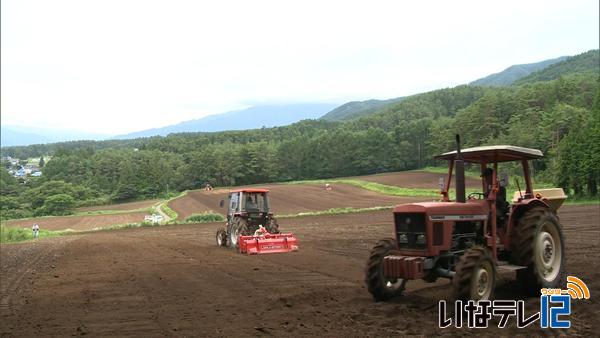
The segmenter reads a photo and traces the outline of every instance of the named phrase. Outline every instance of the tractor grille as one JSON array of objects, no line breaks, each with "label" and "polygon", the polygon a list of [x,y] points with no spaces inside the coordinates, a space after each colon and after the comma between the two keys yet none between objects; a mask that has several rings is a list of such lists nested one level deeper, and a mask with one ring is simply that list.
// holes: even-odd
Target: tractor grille
[{"label": "tractor grille", "polygon": [[434,246],[438,246],[443,245],[444,233],[443,223],[441,222],[436,222],[434,223],[433,224],[433,244]]},{"label": "tractor grille", "polygon": [[394,213],[395,225],[399,247],[409,249],[425,249],[427,246],[427,239],[425,218],[425,214],[421,213]]}]

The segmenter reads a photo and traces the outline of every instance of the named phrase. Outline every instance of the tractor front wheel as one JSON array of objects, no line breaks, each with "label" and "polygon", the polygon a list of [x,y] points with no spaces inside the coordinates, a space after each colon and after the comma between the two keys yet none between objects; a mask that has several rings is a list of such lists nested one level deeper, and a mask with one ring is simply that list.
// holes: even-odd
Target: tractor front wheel
[{"label": "tractor front wheel", "polygon": [[365,280],[368,290],[376,301],[384,301],[396,296],[400,296],[404,290],[407,280],[395,278],[385,278],[383,271],[383,264],[384,258],[393,250],[397,249],[396,243],[394,239],[385,239],[380,241],[372,248],[366,267]]},{"label": "tractor front wheel", "polygon": [[558,219],[547,208],[531,208],[519,220],[512,237],[514,259],[517,264],[526,266],[526,268],[517,271],[517,281],[533,294],[539,292],[539,288],[556,288],[561,284],[564,272],[564,237]]},{"label": "tractor front wheel", "polygon": [[466,251],[460,258],[455,271],[455,275],[452,281],[456,299],[467,300],[487,300],[492,299],[496,282],[496,268],[489,249],[479,246],[475,246]]}]

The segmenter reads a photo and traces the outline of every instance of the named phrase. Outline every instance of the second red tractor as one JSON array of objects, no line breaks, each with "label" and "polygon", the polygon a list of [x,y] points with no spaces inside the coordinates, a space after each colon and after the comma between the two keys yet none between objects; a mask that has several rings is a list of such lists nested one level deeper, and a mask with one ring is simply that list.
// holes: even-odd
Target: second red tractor
[{"label": "second red tractor", "polygon": [[[235,248],[243,253],[252,254],[277,253],[294,251],[298,250],[298,245],[296,237],[290,233],[280,233],[279,226],[273,214],[270,209],[268,194],[270,190],[264,189],[247,188],[229,191],[228,206],[226,227],[218,230],[216,234],[216,241],[218,246],[227,246]],[[220,206],[223,207],[225,201],[221,200]]]},{"label": "second red tractor", "polygon": [[[380,240],[372,250],[367,263],[365,280],[368,290],[378,302],[401,294],[408,280],[422,279],[430,283],[441,277],[451,279],[455,295],[459,299],[489,299],[493,296],[498,269],[507,269],[516,271],[518,283],[532,292],[539,292],[539,288],[555,288],[562,284],[565,256],[563,231],[557,215],[557,209],[565,198],[562,189],[548,189],[534,192],[530,175],[529,161],[543,157],[542,152],[538,150],[512,146],[494,146],[460,149],[460,141],[457,135],[457,150],[436,157],[448,161],[449,169],[442,190],[443,199],[439,202],[400,204],[393,209],[394,221],[393,238]],[[521,164],[525,185],[525,191],[516,193],[516,200],[511,204],[506,195],[507,178],[498,176],[498,163],[515,162]],[[465,182],[464,165],[465,161],[480,167],[482,182],[482,191],[465,196]],[[456,200],[449,200],[449,192],[454,171],[455,172]]]}]

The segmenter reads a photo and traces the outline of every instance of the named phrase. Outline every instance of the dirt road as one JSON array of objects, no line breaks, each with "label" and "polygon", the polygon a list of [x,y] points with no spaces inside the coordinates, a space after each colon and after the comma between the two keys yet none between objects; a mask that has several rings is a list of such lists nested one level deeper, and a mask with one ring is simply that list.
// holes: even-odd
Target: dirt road
[{"label": "dirt road", "polygon": [[[573,326],[569,331],[542,331],[537,323],[521,331],[514,327],[514,318],[506,329],[491,328],[486,330],[437,329],[438,299],[450,297],[451,290],[447,283],[431,284],[411,282],[406,297],[385,303],[373,303],[363,284],[363,268],[369,249],[377,239],[389,236],[391,231],[391,214],[387,211],[336,216],[306,217],[280,220],[282,228],[297,233],[302,248],[299,252],[279,255],[243,256],[231,250],[215,247],[214,234],[218,224],[185,225],[103,232],[2,246],[0,265],[1,278],[0,336],[92,335],[97,336],[270,336],[395,336],[411,334],[440,335],[541,335],[566,333],[570,335],[593,336],[600,330],[596,315],[600,310],[600,271],[595,268],[600,252],[600,209],[596,206],[573,207],[565,206],[561,213],[567,244],[567,270],[587,282],[593,296],[590,300],[574,302],[571,318]],[[497,293],[499,299],[519,297],[511,276],[502,276]],[[539,298],[528,298],[527,313],[539,310]]]}]

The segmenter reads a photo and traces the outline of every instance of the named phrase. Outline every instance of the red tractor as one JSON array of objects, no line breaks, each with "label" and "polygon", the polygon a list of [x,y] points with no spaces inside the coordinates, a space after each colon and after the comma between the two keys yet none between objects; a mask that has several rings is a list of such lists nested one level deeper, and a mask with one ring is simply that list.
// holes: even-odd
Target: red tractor
[{"label": "red tractor", "polygon": [[[251,254],[274,253],[296,251],[298,248],[296,237],[290,233],[285,234],[280,233],[278,224],[269,208],[268,189],[237,189],[229,192],[227,218],[226,228],[219,229],[216,234],[216,241],[218,246],[226,246],[237,248],[240,252]],[[220,207],[224,207],[224,200],[221,200]]]},{"label": "red tractor", "polygon": [[[460,150],[460,138],[456,135],[457,150],[436,157],[449,162],[449,170],[442,188],[443,201],[397,205],[393,210],[394,220],[394,238],[380,240],[372,250],[367,263],[365,280],[369,291],[376,301],[382,301],[402,294],[408,280],[417,279],[433,282],[440,277],[451,279],[456,299],[488,300],[493,296],[498,269],[516,271],[518,283],[531,292],[539,292],[539,288],[555,288],[561,285],[564,272],[564,237],[556,212],[566,197],[561,189],[548,189],[533,192],[528,160],[544,157],[540,150],[511,146],[486,146]],[[498,177],[498,164],[511,161],[521,162],[525,184],[525,192],[517,191],[511,206],[506,196],[507,177]],[[482,192],[472,193],[465,197],[464,162],[480,166],[482,181]],[[454,170],[456,179],[456,201],[450,201],[448,193]]]}]

